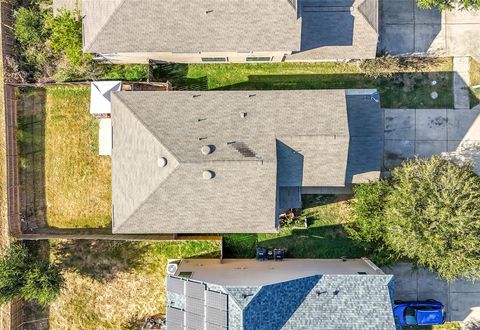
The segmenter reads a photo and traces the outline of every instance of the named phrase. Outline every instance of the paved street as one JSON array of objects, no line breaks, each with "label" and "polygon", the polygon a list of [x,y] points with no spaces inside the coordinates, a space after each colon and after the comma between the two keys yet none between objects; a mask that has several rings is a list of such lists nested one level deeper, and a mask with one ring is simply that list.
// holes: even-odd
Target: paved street
[{"label": "paved street", "polygon": [[418,269],[412,268],[412,264],[406,263],[399,263],[391,267],[383,267],[384,273],[395,275],[395,299],[400,300],[416,300],[435,299],[445,304],[447,309],[447,319],[451,321],[463,321],[476,312],[476,308],[480,308],[480,282],[473,282],[462,280],[457,280],[451,283],[439,279],[434,273],[422,268]]},{"label": "paved street", "polygon": [[452,11],[425,10],[417,8],[415,0],[382,0],[381,13],[381,49],[387,50],[390,54],[397,55],[424,54],[434,55],[465,56],[470,55],[480,60],[480,38],[478,38],[478,32],[480,28],[480,12]]},{"label": "paved street", "polygon": [[385,109],[385,138],[384,165],[387,169],[398,165],[403,161],[417,155],[421,157],[429,157],[436,154],[442,154],[447,155],[454,159],[473,161],[476,166],[476,170],[480,173],[480,110],[423,109]]}]

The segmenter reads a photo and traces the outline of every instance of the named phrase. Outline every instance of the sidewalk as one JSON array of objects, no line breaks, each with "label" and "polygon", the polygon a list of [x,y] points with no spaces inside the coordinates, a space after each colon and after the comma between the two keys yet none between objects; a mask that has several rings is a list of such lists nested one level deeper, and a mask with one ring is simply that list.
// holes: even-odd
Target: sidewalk
[{"label": "sidewalk", "polygon": [[454,75],[453,79],[454,95],[454,109],[470,109],[469,89],[470,81],[469,65],[470,57],[454,57],[453,62],[453,69]]}]

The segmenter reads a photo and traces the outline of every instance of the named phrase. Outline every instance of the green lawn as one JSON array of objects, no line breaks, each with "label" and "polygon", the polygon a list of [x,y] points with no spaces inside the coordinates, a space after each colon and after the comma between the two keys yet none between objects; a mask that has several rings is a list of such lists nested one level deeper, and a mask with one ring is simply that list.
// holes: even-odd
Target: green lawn
[{"label": "green lawn", "polygon": [[[241,90],[308,89],[363,88],[376,88],[380,91],[382,106],[389,108],[449,108],[453,106],[452,76],[452,62],[450,58],[428,60],[428,65],[423,65],[419,68],[405,67],[402,71],[393,73],[392,77],[386,77],[375,79],[365,76],[356,63],[335,63],[331,62],[311,63],[281,63],[259,64],[221,64],[161,65],[154,67],[154,78],[163,80],[170,79],[175,89],[205,90]],[[430,93],[436,90],[440,96],[435,100],[431,100]],[[430,85],[433,80],[438,81],[435,86]]]},{"label": "green lawn", "polygon": [[407,327],[402,328],[405,330],[460,330],[461,328],[459,323],[457,322],[448,322],[442,325],[427,326]]},{"label": "green lawn", "polygon": [[70,86],[56,86],[53,87],[19,90],[19,124],[18,139],[21,152],[20,167],[25,191],[21,193],[26,216],[38,218],[39,225],[62,228],[105,228],[111,226],[111,157],[98,156],[98,120],[89,114],[89,99],[90,89],[87,85],[82,87]]},{"label": "green lawn", "polygon": [[365,256],[364,250],[355,245],[353,241],[346,236],[343,226],[350,221],[348,202],[335,199],[330,196],[309,195],[303,196],[305,207],[301,215],[307,217],[309,225],[308,229],[299,229],[281,228],[279,234],[233,234],[224,236],[224,253],[225,257],[243,258],[250,258],[255,256],[255,246],[287,248],[287,257],[304,258],[339,258],[343,256],[351,258],[357,258]]},{"label": "green lawn", "polygon": [[104,329],[139,329],[146,317],[165,312],[166,303],[165,282],[167,259],[203,257],[220,257],[220,241],[182,241],[143,242],[78,240],[76,241],[50,241],[50,245],[43,248],[48,250],[52,259],[60,264],[66,281],[58,299],[49,306],[49,324],[51,329],[89,330]]},{"label": "green lawn", "polygon": [[[470,62],[470,85],[473,86],[480,85],[480,63],[476,62],[475,60],[471,59]],[[471,88],[470,102],[471,107],[473,107],[479,104],[480,104],[480,87],[475,89]]]}]

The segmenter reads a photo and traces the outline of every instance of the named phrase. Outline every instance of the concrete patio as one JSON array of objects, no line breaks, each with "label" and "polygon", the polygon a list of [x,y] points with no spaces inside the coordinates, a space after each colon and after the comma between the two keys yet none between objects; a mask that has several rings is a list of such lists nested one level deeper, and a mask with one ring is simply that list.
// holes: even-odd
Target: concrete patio
[{"label": "concrete patio", "polygon": [[471,56],[480,61],[480,39],[477,34],[480,29],[480,11],[453,11],[424,10],[417,7],[415,0],[382,0],[381,11],[381,32],[380,49],[384,49],[393,55],[409,55],[416,54],[420,55],[453,56]]},{"label": "concrete patio", "polygon": [[[383,271],[388,274],[393,274],[395,277],[395,300],[419,300],[434,299],[443,302],[447,309],[447,320],[452,321],[471,321],[480,306],[480,282],[473,282],[465,280],[456,280],[451,283],[445,281],[438,278],[435,273],[422,268],[415,269],[411,263],[399,263],[389,267],[384,267]],[[468,329],[476,329],[471,327]]]},{"label": "concrete patio", "polygon": [[405,160],[416,156],[427,157],[438,154],[442,154],[449,157],[453,160],[463,161],[468,160],[474,162],[476,171],[480,174],[480,110],[424,109],[384,109],[385,117],[385,136],[384,165],[387,170],[398,165]]}]

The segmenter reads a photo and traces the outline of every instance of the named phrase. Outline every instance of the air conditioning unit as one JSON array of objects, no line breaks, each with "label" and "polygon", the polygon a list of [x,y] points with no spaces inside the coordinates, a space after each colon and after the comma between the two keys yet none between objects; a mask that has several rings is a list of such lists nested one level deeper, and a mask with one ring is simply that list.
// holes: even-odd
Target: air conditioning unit
[{"label": "air conditioning unit", "polygon": [[178,264],[176,263],[169,263],[167,266],[167,274],[170,275],[174,275],[176,272],[178,268]]}]

